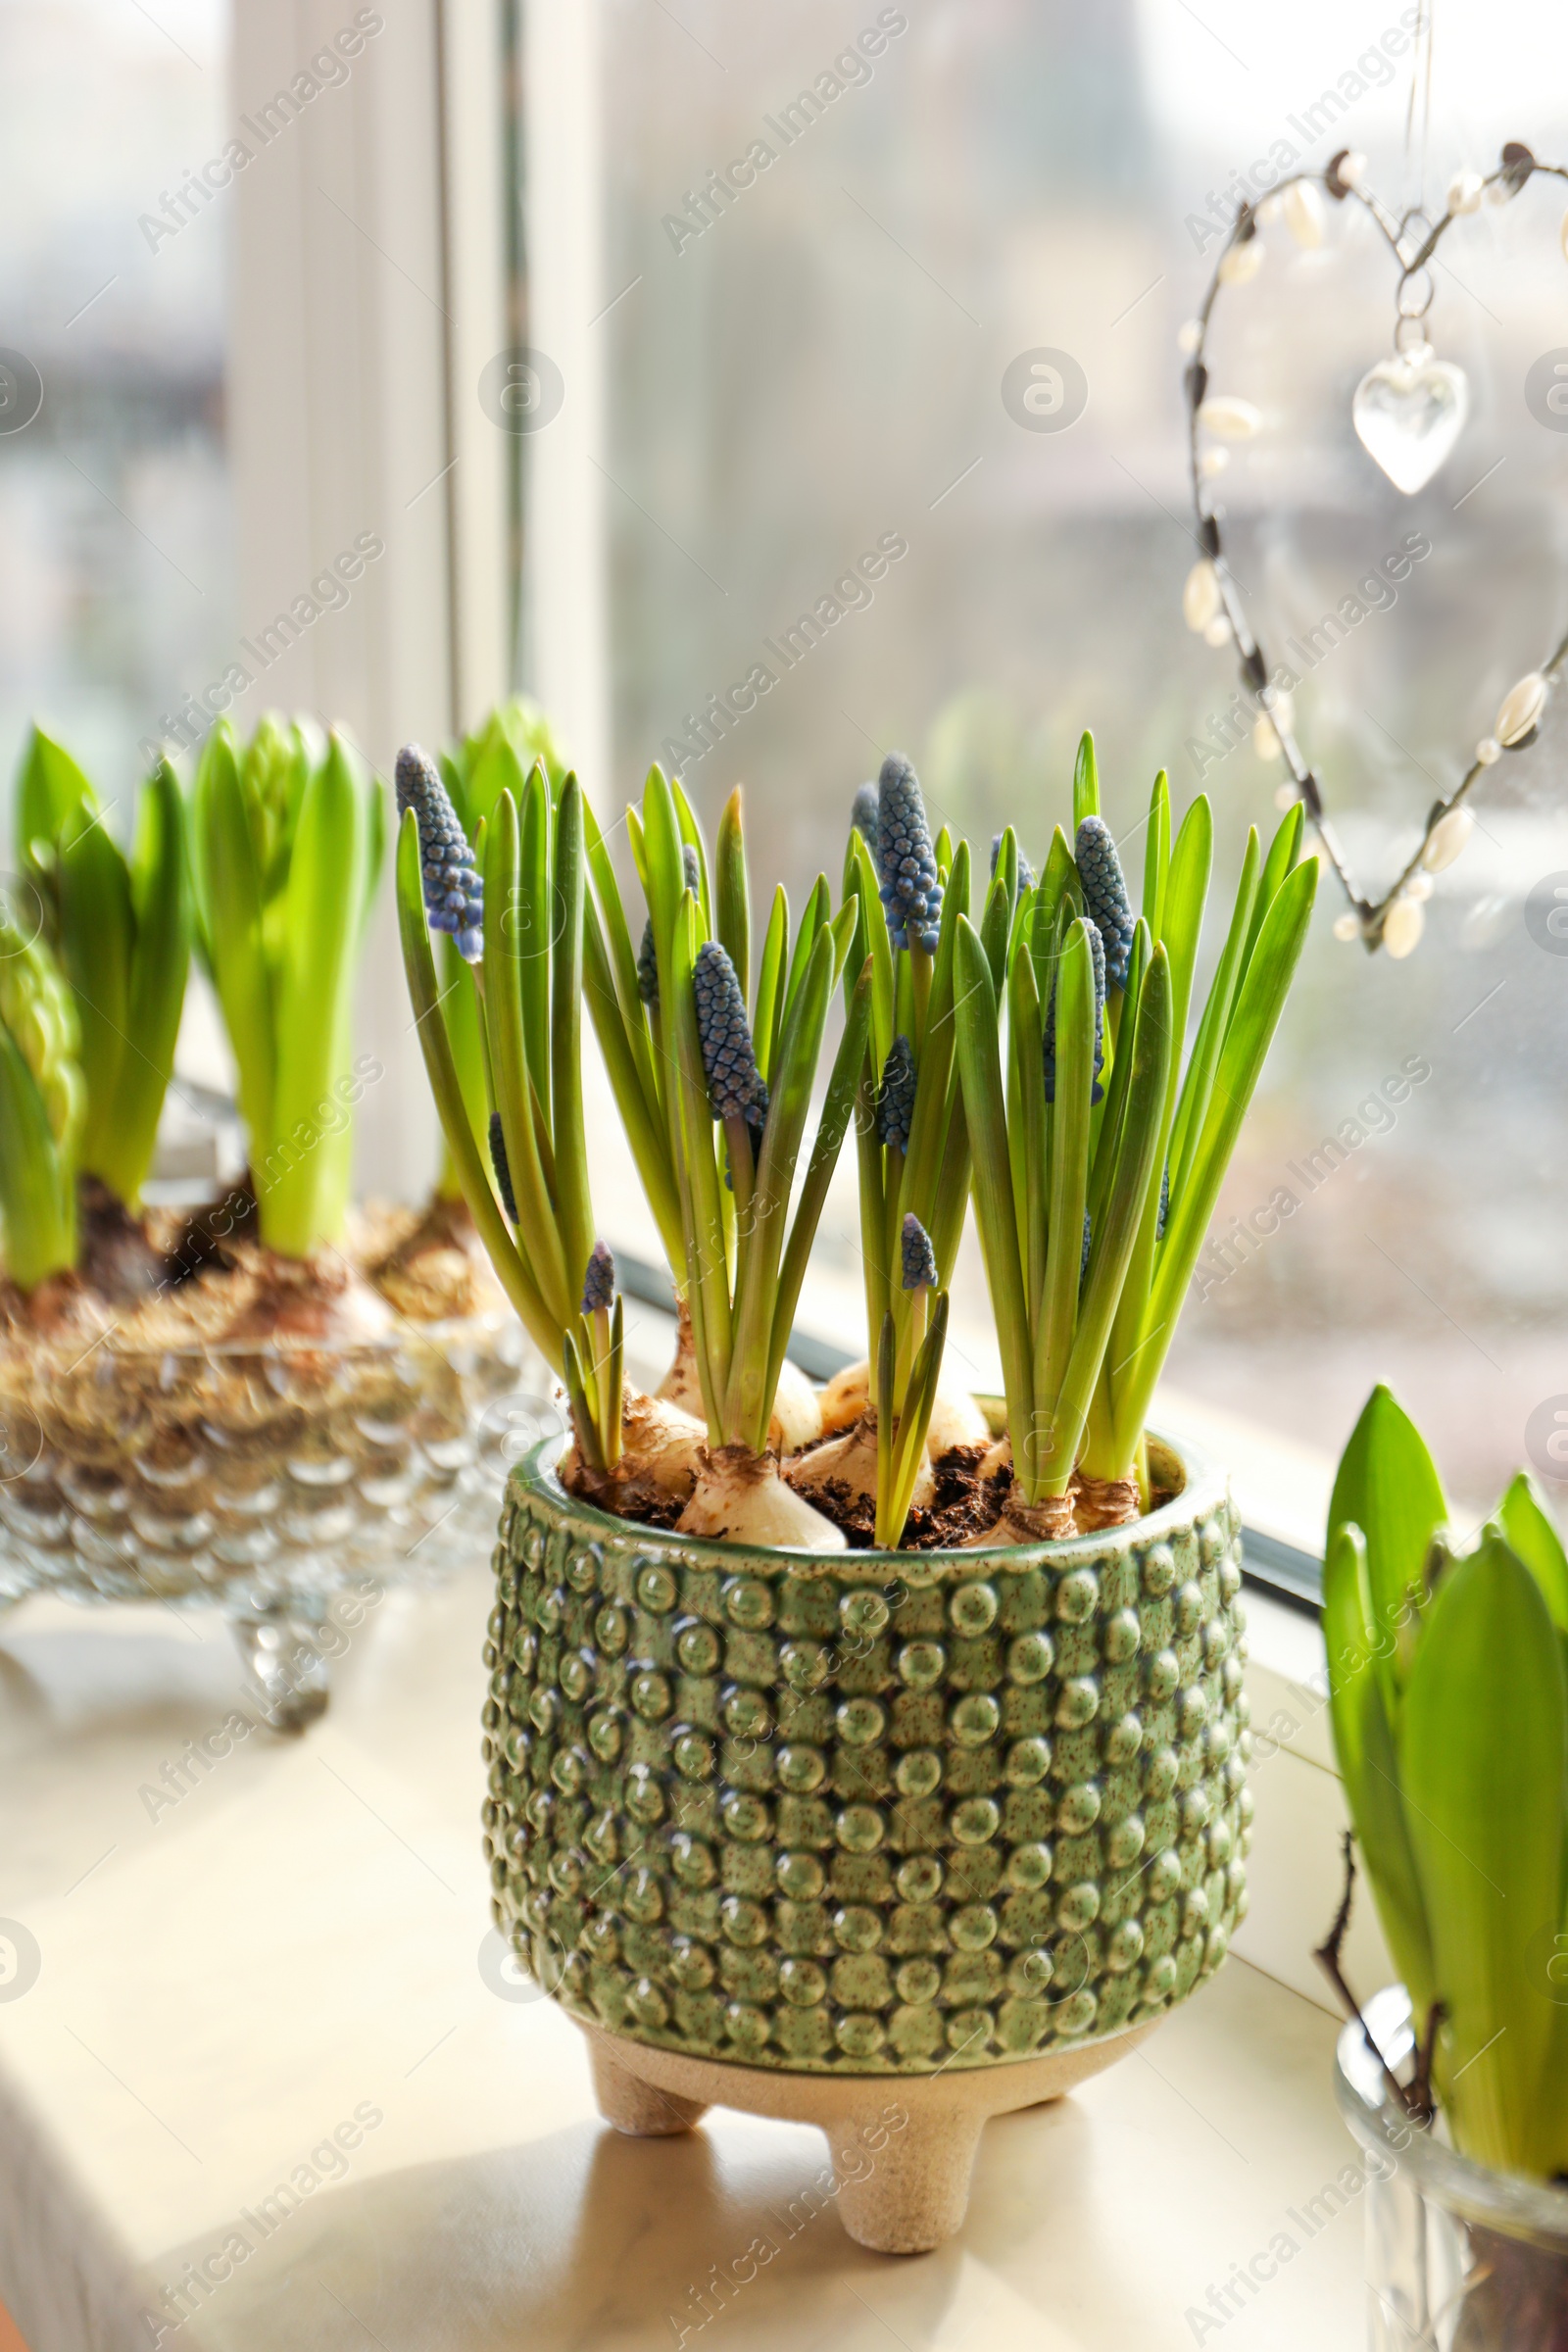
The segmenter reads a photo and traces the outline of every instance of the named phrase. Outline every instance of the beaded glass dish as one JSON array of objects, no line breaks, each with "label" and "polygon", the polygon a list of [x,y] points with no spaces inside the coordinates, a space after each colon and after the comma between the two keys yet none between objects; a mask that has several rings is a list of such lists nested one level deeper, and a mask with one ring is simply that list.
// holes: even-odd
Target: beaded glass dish
[{"label": "beaded glass dish", "polygon": [[143,1351],[116,1348],[113,1333],[89,1349],[0,1342],[0,1606],[41,1590],[83,1601],[206,1599],[224,1611],[278,1728],[299,1729],[326,1705],[329,1664],[317,1638],[334,1593],[353,1578],[441,1573],[490,1541],[507,1466],[521,1441],[560,1428],[542,1370],[514,1317],[499,1315],[420,1328],[404,1323],[383,1339],[336,1345],[211,1345]]},{"label": "beaded glass dish", "polygon": [[1022,2059],[1158,2017],[1218,1966],[1245,1907],[1250,1813],[1239,1521],[1223,1478],[1187,1449],[1152,1442],[1154,1477],[1175,1498],[1132,1526],[1068,1541],[988,1551],[802,1554],[681,1538],[611,1518],[565,1495],[541,1445],[512,1474],[497,1551],[498,1594],[487,1641],[486,1824],[497,1924],[532,1974],[581,2022],[664,2049],[758,2067],[831,2074],[924,2073]]}]

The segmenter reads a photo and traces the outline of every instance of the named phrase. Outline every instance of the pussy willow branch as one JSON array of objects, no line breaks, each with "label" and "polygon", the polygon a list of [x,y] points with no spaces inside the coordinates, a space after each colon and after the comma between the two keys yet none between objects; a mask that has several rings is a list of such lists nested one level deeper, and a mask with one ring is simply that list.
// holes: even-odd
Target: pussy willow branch
[{"label": "pussy willow branch", "polygon": [[[1315,774],[1304,760],[1293,734],[1266,703],[1270,666],[1260,641],[1248,625],[1223,556],[1217,516],[1203,508],[1199,447],[1199,412],[1206,391],[1205,344],[1213,308],[1222,283],[1220,269],[1231,251],[1256,234],[1255,209],[1250,202],[1242,207],[1217,259],[1198,316],[1198,336],[1188,367],[1190,481],[1200,549],[1213,565],[1224,612],[1241,658],[1242,683],[1273,727],[1290,776],[1349,905],[1359,918],[1363,943],[1371,953],[1381,944],[1388,911],[1419,869],[1438,823],[1464,801],[1487,768],[1475,760],[1452,794],[1434,803],[1416,850],[1383,898],[1373,903],[1358,889],[1336,831],[1326,815]],[[1277,196],[1295,184],[1316,184],[1336,203],[1354,196],[1372,220],[1401,267],[1397,292],[1431,260],[1443,235],[1458,216],[1449,209],[1431,229],[1412,259],[1402,250],[1411,220],[1424,217],[1415,209],[1396,218],[1375,195],[1337,180],[1337,156],[1322,172],[1296,172],[1268,192]],[[1553,679],[1568,656],[1567,633],[1541,669],[1541,675]],[[1525,178],[1540,173],[1568,180],[1568,168],[1532,161]],[[1481,181],[1483,192],[1514,173],[1518,166],[1502,165]],[[1397,318],[1426,316],[1396,310]]]}]

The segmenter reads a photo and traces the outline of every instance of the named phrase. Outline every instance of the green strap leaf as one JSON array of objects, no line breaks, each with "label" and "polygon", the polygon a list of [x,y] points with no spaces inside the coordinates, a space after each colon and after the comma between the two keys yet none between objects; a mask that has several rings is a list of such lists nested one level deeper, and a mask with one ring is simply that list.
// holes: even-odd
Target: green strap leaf
[{"label": "green strap leaf", "polygon": [[1466,2156],[1496,2168],[1546,2177],[1568,2158],[1568,2116],[1561,2094],[1559,2014],[1544,1969],[1562,1930],[1568,1789],[1568,1690],[1562,1653],[1540,1586],[1503,1541],[1493,1534],[1446,1573],[1428,1614],[1406,1692],[1397,1751],[1417,1870],[1432,1934],[1434,1991],[1446,2011],[1436,2078],[1455,2143]]},{"label": "green strap leaf", "polygon": [[1331,1722],[1346,1800],[1368,1872],[1388,1948],[1418,2015],[1424,2015],[1433,1995],[1431,1938],[1400,1789],[1395,1739],[1377,1665],[1392,1645],[1392,1633],[1378,1634],[1371,1607],[1364,1535],[1348,1521],[1334,1528],[1325,1552],[1322,1627],[1329,1671]]},{"label": "green strap leaf", "polygon": [[476,1232],[506,1291],[535,1345],[555,1371],[562,1371],[564,1322],[547,1311],[534,1280],[521,1259],[497,1200],[488,1166],[482,1160],[468,1120],[442,1015],[440,991],[424,906],[417,823],[412,808],[402,817],[397,849],[396,877],[399,929],[412,1007],[432,1093]]},{"label": "green strap leaf", "polygon": [[957,924],[955,989],[958,1063],[967,1130],[972,1144],[976,1219],[1002,1358],[1010,1428],[1014,1431],[1034,1431],[1033,1367],[1016,1218],[1014,1212],[998,1029],[998,1008],[991,964],[980,936],[964,916]]},{"label": "green strap leaf", "polygon": [[1093,736],[1087,729],[1081,738],[1076,757],[1073,783],[1073,815],[1074,837],[1086,816],[1100,813],[1101,807],[1097,760]]},{"label": "green strap leaf", "polygon": [[1507,1543],[1536,1578],[1558,1632],[1568,1634],[1568,1553],[1538,1488],[1527,1473],[1519,1473],[1507,1489],[1498,1509],[1497,1524]]},{"label": "green strap leaf", "polygon": [[720,818],[716,847],[715,927],[717,939],[727,953],[739,980],[743,1001],[751,1006],[751,904],[745,846],[742,788],[738,784],[729,796]]},{"label": "green strap leaf", "polygon": [[1448,1508],[1439,1475],[1419,1432],[1387,1388],[1380,1384],[1370,1395],[1341,1459],[1330,1501],[1327,1540],[1331,1546],[1341,1526],[1352,1524],[1361,1531],[1366,1552],[1371,1620],[1390,1719],[1396,1722],[1408,1642],[1401,1640],[1424,1596],[1426,1567],[1435,1535],[1447,1524]]},{"label": "green strap leaf", "polygon": [[581,1059],[581,1019],[586,864],[582,795],[573,771],[563,782],[557,810],[554,872],[555,932],[551,996],[552,1121],[555,1189],[568,1291],[579,1295],[595,1236],[583,1110]]}]

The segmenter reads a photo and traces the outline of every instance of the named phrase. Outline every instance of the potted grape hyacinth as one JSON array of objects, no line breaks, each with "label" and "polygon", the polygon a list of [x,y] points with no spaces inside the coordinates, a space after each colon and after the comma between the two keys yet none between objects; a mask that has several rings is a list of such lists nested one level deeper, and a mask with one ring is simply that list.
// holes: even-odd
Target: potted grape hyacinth
[{"label": "potted grape hyacinth", "polygon": [[1423,1440],[1386,1389],[1376,1390],[1351,1436],[1333,1490],[1325,1561],[1324,1617],[1335,1744],[1356,1840],[1399,1983],[1357,2007],[1340,1959],[1354,1885],[1348,1839],[1346,1901],[1319,1957],[1353,2018],[1340,2042],[1337,2086],[1342,2113],[1368,2153],[1369,2341],[1377,2352],[1444,2346],[1458,2352],[1563,2352],[1568,2345],[1568,1552],[1538,1490],[1521,1474],[1481,1528],[1460,1537]]},{"label": "potted grape hyacinth", "polygon": [[[1052,2097],[1124,2053],[1219,1964],[1244,1902],[1248,1814],[1239,1525],[1220,1473],[1144,1420],[1201,1239],[1301,949],[1316,880],[1293,813],[1265,855],[1250,837],[1226,940],[1183,1064],[1212,841],[1207,803],[1190,808],[1174,841],[1163,774],[1148,811],[1142,909],[1134,916],[1086,737],[1074,780],[1074,839],[1055,831],[1036,877],[1008,828],[981,888],[967,843],[930,832],[916,775],[897,754],[856,800],[839,899],[819,876],[797,921],[781,887],[756,926],[739,792],[710,841],[680,784],[654,766],[624,827],[644,918],[638,925],[577,778],[535,769],[467,835],[437,766],[413,747],[399,760],[398,908],[416,1022],[458,1177],[499,1278],[564,1389],[572,1429],[564,1453],[539,1445],[514,1469],[502,1517],[488,1651],[486,1827],[498,1926],[587,2034],[601,2108],[623,2131],[681,2131],[712,2101],[823,2125],[851,2234],[889,2251],[932,2246],[958,2225],[984,2118]],[[681,1306],[675,1364],[654,1396],[627,1378],[622,1306],[589,1194],[579,1063],[584,1002]],[[818,1393],[788,1364],[791,1334],[829,1183],[854,1123],[867,1318],[865,1360]],[[956,1263],[972,1202],[1006,1379],[988,1410],[944,1366]],[[483,1149],[465,1092],[431,931],[469,964],[489,1116]]]},{"label": "potted grape hyacinth", "polygon": [[[328,1663],[320,1642],[333,1592],[416,1543],[448,1511],[470,1410],[451,1364],[375,1284],[348,1201],[354,1108],[380,1066],[354,1052],[349,1028],[359,954],[383,854],[383,790],[343,739],[267,718],[243,748],[220,721],[205,745],[188,797],[167,761],[141,788],[130,854],[116,844],[91,782],[59,744],[34,731],[17,790],[17,871],[0,937],[0,1598],[44,1586],[81,1599],[204,1596],[222,1605],[278,1728],[299,1729],[325,1704]],[[250,1155],[246,1176],[217,1199],[185,1207],[146,1200],[194,949],[209,975],[232,1050]]]}]

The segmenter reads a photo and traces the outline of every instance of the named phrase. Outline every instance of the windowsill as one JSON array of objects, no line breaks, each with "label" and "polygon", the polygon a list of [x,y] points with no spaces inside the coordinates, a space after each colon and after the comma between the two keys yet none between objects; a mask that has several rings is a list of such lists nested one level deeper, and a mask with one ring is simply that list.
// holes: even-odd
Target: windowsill
[{"label": "windowsill", "polygon": [[[687,2143],[618,2141],[595,2120],[580,2038],[548,2002],[498,1999],[478,1972],[488,1898],[476,1826],[482,1628],[492,1595],[479,1565],[440,1588],[389,1592],[346,1655],[330,1714],[298,1745],[254,1737],[154,1820],[140,1791],[243,1696],[226,1634],[205,1613],[28,1602],[7,1621],[1,1645],[0,1848],[9,1856],[4,1908],[36,1936],[44,1964],[32,1990],[0,2011],[0,2289],[33,2352],[123,2352],[154,2340],[138,2315],[237,2230],[257,2246],[166,2345],[261,2352],[278,2342],[349,2352],[371,2340],[492,2352],[516,2344],[670,2347],[693,2289],[770,2229],[826,2159],[814,2132],[715,2112]],[[826,2212],[790,2241],[706,2340],[737,2347],[841,2341],[1060,2352],[1178,2352],[1210,2290],[1286,2230],[1299,2244],[1288,2292],[1270,2285],[1226,2321],[1227,2340],[1278,2352],[1357,2340],[1364,2320],[1358,2200],[1312,2236],[1291,2220],[1353,2156],[1330,2100],[1331,2017],[1279,1979],[1308,1931],[1280,1913],[1302,1874],[1298,1814],[1316,1801],[1321,1848],[1332,1859],[1335,1783],[1312,1754],[1322,1727],[1304,1720],[1284,1750],[1257,1765],[1256,1902],[1228,1967],[1141,2051],[1065,2101],[989,2127],[964,2233],[937,2255],[905,2264],[859,2252]],[[1265,1603],[1252,1607],[1254,1710],[1300,1698],[1310,1626]],[[269,2238],[244,2219],[365,2103],[383,2119]]]}]

